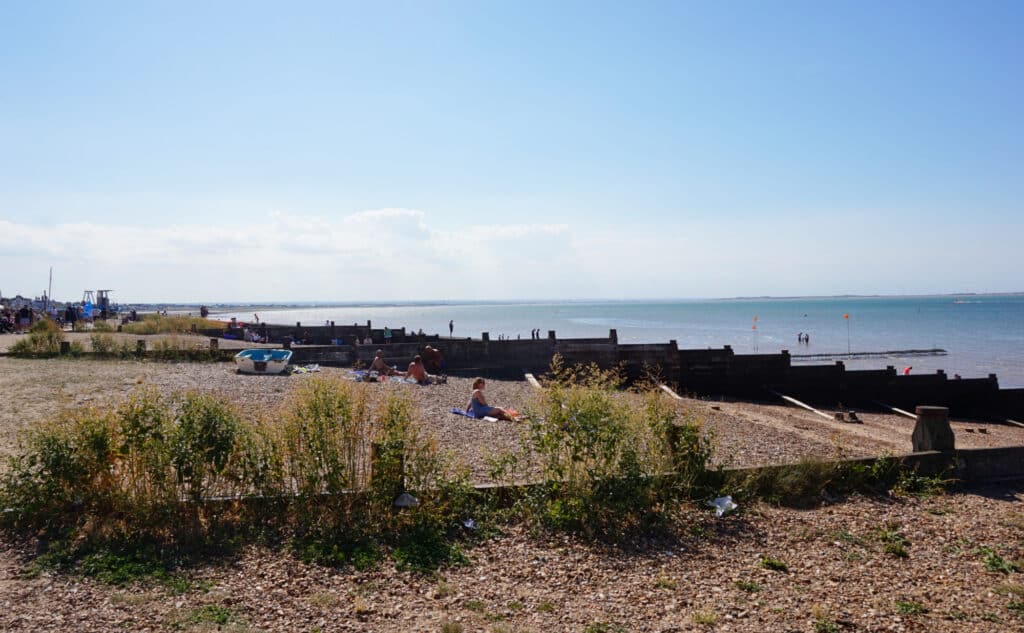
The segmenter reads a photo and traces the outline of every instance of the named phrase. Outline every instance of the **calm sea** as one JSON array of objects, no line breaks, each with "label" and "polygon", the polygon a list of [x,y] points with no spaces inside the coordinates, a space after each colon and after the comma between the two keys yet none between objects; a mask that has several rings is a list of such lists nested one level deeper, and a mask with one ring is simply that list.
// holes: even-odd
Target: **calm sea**
[{"label": "calm sea", "polygon": [[[932,372],[940,368],[967,378],[997,373],[1003,387],[1024,387],[1024,296],[974,296],[956,297],[828,298],[564,302],[306,306],[293,308],[255,308],[261,319],[269,323],[318,325],[332,320],[339,324],[373,322],[374,327],[387,326],[447,335],[449,319],[454,321],[454,335],[478,337],[486,330],[493,340],[499,336],[529,338],[531,329],[556,330],[558,337],[601,337],[616,328],[620,343],[666,342],[675,339],[681,348],[704,348],[731,345],[737,353],[768,353],[788,349],[793,354],[826,354],[832,357],[794,361],[820,363],[843,359],[848,368],[913,367],[913,373]],[[892,356],[862,359],[844,359],[848,352],[944,348],[949,355],[925,357]],[[252,311],[220,311],[221,318],[234,316],[245,322],[252,321]],[[797,334],[809,333],[810,344],[797,344]]]}]

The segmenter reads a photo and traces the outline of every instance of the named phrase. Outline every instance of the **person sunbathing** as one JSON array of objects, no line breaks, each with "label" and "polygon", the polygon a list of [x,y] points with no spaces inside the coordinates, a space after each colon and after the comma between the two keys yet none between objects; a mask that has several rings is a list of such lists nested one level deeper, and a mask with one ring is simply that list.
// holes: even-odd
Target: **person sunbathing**
[{"label": "person sunbathing", "polygon": [[485,385],[485,380],[481,378],[476,378],[472,384],[473,390],[470,400],[466,408],[466,412],[471,412],[478,420],[488,416],[507,421],[516,421],[511,413],[504,409],[490,406],[487,402],[483,392]]},{"label": "person sunbathing", "polygon": [[418,383],[422,385],[430,384],[431,377],[427,372],[420,355],[416,355],[411,363],[409,364],[406,376],[413,379]]},{"label": "person sunbathing", "polygon": [[369,371],[375,371],[379,373],[377,374],[391,376],[399,373],[394,367],[388,366],[384,360],[383,354],[383,350],[377,349],[374,359],[369,367]]}]

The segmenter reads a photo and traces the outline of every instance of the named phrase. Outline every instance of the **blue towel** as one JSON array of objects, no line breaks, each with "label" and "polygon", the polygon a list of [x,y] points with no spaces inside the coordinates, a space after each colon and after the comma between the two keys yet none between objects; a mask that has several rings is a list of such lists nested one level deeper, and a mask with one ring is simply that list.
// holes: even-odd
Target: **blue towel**
[{"label": "blue towel", "polygon": [[465,410],[457,408],[451,408],[450,411],[451,413],[473,419],[477,419],[472,412],[468,412]]}]

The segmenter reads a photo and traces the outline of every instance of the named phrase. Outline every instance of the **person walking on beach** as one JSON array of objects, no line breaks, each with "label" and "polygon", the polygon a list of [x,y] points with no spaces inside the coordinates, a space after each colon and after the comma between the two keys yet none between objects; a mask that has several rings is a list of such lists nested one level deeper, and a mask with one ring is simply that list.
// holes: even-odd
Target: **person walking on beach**
[{"label": "person walking on beach", "polygon": [[390,344],[391,342],[392,336],[392,332],[390,328],[386,326],[385,326],[384,330],[384,334],[385,344]]},{"label": "person walking on beach", "polygon": [[453,335],[454,324],[453,320],[450,320],[449,323],[450,339]]},{"label": "person walking on beach", "polygon": [[799,333],[798,334],[798,344],[802,344],[803,340],[803,333],[801,332]]}]

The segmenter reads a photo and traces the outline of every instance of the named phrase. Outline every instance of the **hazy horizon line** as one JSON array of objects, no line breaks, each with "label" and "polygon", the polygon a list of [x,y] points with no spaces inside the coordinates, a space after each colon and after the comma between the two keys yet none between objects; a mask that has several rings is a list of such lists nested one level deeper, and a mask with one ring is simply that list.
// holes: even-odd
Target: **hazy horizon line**
[{"label": "hazy horizon line", "polygon": [[240,307],[284,308],[298,307],[307,308],[334,307],[366,307],[460,305],[509,305],[575,303],[667,303],[685,301],[729,301],[776,300],[853,299],[888,298],[898,299],[956,297],[966,296],[975,297],[991,297],[1024,296],[1024,291],[1008,291],[1004,292],[955,292],[912,294],[887,294],[883,293],[863,294],[854,293],[830,295],[759,295],[724,297],[625,298],[591,297],[582,298],[558,299],[524,298],[516,299],[441,299],[394,301],[323,301],[305,300],[283,301],[177,302],[173,301],[153,302],[124,302],[132,305],[190,306],[205,306],[221,309]]}]

